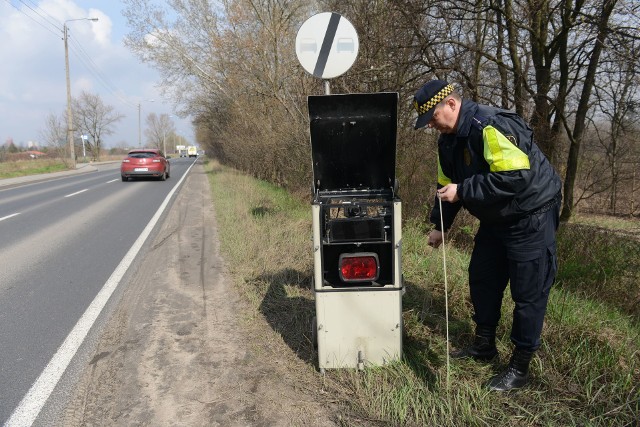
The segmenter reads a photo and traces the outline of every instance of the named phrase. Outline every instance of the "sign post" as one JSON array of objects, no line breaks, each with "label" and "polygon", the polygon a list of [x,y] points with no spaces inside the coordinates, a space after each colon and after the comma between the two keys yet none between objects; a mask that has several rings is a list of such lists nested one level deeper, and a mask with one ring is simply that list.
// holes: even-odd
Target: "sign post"
[{"label": "sign post", "polygon": [[85,142],[88,138],[88,136],[84,134],[80,136],[81,137],[83,145],[83,162],[86,162],[86,153]]}]

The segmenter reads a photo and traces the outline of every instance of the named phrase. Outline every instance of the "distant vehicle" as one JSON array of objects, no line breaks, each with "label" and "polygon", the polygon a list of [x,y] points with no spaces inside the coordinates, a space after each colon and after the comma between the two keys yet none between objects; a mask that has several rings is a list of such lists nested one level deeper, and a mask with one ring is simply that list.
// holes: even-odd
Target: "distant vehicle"
[{"label": "distant vehicle", "polygon": [[187,149],[188,157],[196,157],[198,156],[197,147],[195,146],[189,146]]},{"label": "distant vehicle", "polygon": [[130,151],[125,159],[123,159],[121,166],[121,175],[122,181],[127,182],[130,178],[143,177],[154,177],[163,181],[170,177],[170,164],[160,149],[135,149]]},{"label": "distant vehicle", "polygon": [[181,157],[187,157],[187,147],[184,145],[179,145],[177,147],[176,145],[176,150],[178,153],[180,158]]}]

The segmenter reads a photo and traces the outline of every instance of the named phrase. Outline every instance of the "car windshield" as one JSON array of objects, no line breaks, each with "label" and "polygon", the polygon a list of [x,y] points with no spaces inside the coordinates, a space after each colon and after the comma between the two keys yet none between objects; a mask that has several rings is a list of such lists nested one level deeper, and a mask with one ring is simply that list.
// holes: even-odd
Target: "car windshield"
[{"label": "car windshield", "polygon": [[135,152],[133,153],[129,153],[129,155],[128,156],[132,158],[151,158],[156,156],[156,153],[152,152]]}]

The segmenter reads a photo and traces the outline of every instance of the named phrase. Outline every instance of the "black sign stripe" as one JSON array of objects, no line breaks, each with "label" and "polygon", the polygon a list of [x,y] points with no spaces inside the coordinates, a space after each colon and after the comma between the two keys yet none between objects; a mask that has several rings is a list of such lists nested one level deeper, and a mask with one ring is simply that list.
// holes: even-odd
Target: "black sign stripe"
[{"label": "black sign stripe", "polygon": [[330,19],[327,30],[320,51],[319,55],[313,74],[314,77],[322,78],[331,48],[337,29],[341,15],[336,13],[332,13]]}]

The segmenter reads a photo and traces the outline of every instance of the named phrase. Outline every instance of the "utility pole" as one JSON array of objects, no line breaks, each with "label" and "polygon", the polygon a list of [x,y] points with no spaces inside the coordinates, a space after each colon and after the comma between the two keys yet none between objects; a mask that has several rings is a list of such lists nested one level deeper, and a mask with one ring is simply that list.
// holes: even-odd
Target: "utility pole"
[{"label": "utility pole", "polygon": [[66,90],[67,88],[67,136],[69,147],[71,164],[75,170],[76,164],[74,141],[73,132],[74,134],[71,101],[71,94],[69,70],[68,38],[68,29],[67,22],[82,20],[98,21],[98,18],[80,18],[78,19],[74,19],[66,20],[63,25],[64,44],[65,52]]},{"label": "utility pole", "polygon": [[166,138],[167,128],[171,127],[172,129],[173,127],[173,123],[171,119],[175,117],[174,115],[168,115],[167,119],[166,128],[164,129],[163,138],[163,149],[165,157],[167,155],[166,148]]},{"label": "utility pole", "polygon": [[73,124],[71,104],[71,96],[70,81],[69,70],[68,47],[68,28],[65,21],[63,25],[64,40],[65,54],[66,86],[67,92],[67,139],[69,147],[71,164],[74,170],[76,166],[75,151],[73,137]]},{"label": "utility pole", "polygon": [[138,147],[141,148],[141,104],[139,101],[138,106]]}]

